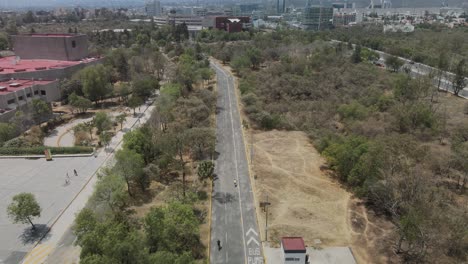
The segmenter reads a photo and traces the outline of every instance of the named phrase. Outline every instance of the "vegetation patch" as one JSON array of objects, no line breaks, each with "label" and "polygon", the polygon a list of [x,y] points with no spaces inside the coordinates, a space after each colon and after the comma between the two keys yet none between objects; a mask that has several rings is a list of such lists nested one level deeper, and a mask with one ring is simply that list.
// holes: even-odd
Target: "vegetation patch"
[{"label": "vegetation patch", "polygon": [[44,155],[44,151],[49,148],[52,154],[52,155],[65,154],[91,154],[95,150],[91,147],[83,147],[79,146],[73,147],[56,147],[38,146],[36,147],[6,147],[0,148],[0,156],[11,156],[34,155]]}]

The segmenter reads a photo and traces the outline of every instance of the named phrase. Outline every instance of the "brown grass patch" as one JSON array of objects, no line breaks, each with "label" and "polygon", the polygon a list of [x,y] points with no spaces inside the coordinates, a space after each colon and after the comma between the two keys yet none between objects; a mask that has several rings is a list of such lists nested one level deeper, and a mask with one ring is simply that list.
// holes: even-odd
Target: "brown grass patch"
[{"label": "brown grass patch", "polygon": [[[324,247],[339,246],[350,246],[356,258],[359,263],[391,263],[390,257],[392,250],[389,238],[392,229],[392,225],[366,209],[358,199],[352,198],[352,194],[344,189],[324,171],[319,169],[325,165],[325,161],[311,144],[305,133],[299,132],[269,131],[271,132],[253,132],[254,146],[254,153],[253,172],[256,177],[253,184],[257,201],[264,201],[267,194],[269,200],[272,204],[269,208],[269,235],[268,239],[273,245],[277,245],[282,236],[302,236],[308,246]],[[265,213],[258,208],[259,225],[264,240]],[[321,244],[315,244],[315,239],[320,239]]]}]

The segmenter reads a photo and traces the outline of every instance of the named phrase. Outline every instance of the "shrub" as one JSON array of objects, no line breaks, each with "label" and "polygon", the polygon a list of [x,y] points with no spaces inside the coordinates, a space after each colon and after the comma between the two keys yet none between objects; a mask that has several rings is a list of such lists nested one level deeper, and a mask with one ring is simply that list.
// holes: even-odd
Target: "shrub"
[{"label": "shrub", "polygon": [[368,112],[369,112],[367,108],[358,102],[354,101],[351,103],[346,105],[342,105],[338,108],[338,112],[343,119],[349,119],[360,120],[364,119],[368,116]]},{"label": "shrub", "polygon": [[0,148],[0,155],[6,156],[10,156],[33,155],[44,155],[44,150],[49,149],[53,155],[56,154],[84,154],[93,152],[93,147],[84,147],[80,146],[72,147],[52,147],[40,146],[38,147],[16,147]]},{"label": "shrub", "polygon": [[23,137],[19,137],[15,138],[5,142],[3,146],[5,148],[9,148],[14,147],[12,148],[27,147],[32,147],[32,145]]},{"label": "shrub", "polygon": [[197,193],[198,199],[203,201],[207,199],[208,197],[208,195],[206,191],[198,191]]},{"label": "shrub", "polygon": [[258,99],[256,95],[252,93],[248,93],[241,97],[243,102],[246,106],[250,106],[255,105]]}]

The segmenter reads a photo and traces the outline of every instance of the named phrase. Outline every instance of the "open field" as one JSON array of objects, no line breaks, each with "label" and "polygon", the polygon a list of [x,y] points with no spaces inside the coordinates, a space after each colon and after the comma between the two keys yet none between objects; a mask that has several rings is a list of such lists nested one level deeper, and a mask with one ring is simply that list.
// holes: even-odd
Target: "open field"
[{"label": "open field", "polygon": [[[319,247],[344,246],[350,246],[358,263],[391,263],[389,256],[391,249],[388,240],[388,231],[392,228],[391,224],[375,217],[349,192],[344,189],[325,172],[319,168],[326,162],[314,148],[305,134],[301,132],[270,131],[270,132],[253,132],[254,150],[253,171],[256,178],[254,185],[254,192],[258,201],[264,201],[267,194],[270,203],[268,222],[269,232],[267,241],[276,246],[282,236],[303,236],[307,245]],[[264,240],[265,213],[259,209],[257,213]],[[315,243],[316,238],[321,240],[320,244]]]}]

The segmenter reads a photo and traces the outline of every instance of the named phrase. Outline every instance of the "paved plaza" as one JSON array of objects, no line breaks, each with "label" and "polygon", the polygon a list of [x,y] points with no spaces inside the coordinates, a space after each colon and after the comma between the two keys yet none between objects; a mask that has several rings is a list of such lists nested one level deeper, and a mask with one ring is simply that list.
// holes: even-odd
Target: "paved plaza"
[{"label": "paved plaza", "polygon": [[[101,166],[113,162],[114,150],[119,148],[124,133],[147,121],[154,106],[142,105],[141,110],[145,113],[140,113],[137,117],[129,116],[124,124],[124,131],[118,131],[117,135],[112,139],[106,151],[101,149],[96,157],[55,158],[51,161],[47,161],[43,158],[39,159],[0,159],[0,264],[35,263],[43,263],[49,254],[55,250],[64,235],[69,232],[75,216],[84,206],[92,193],[96,179],[95,174]],[[41,216],[33,220],[38,229],[33,233],[30,224],[13,224],[7,216],[6,209],[13,196],[22,192],[29,192],[34,194],[42,209]],[[69,184],[64,183],[68,174],[70,180]],[[78,171],[78,176],[74,175],[73,169]],[[41,243],[37,244],[44,235],[45,236]]]},{"label": "paved plaza", "polygon": [[[18,263],[31,248],[37,240],[50,225],[72,200],[88,180],[101,165],[106,157],[102,154],[97,157],[63,158],[56,158],[52,161],[47,161],[43,158],[34,160],[22,159],[0,159],[0,263]],[[41,217],[34,219],[33,223],[37,224],[38,229],[36,233],[32,233],[29,224],[12,224],[11,220],[7,218],[6,209],[12,198],[12,197],[21,192],[29,192],[34,194],[42,209]],[[67,172],[71,180],[69,184],[65,186],[65,181]],[[73,171],[75,168],[78,172],[78,176],[74,176]]]}]

